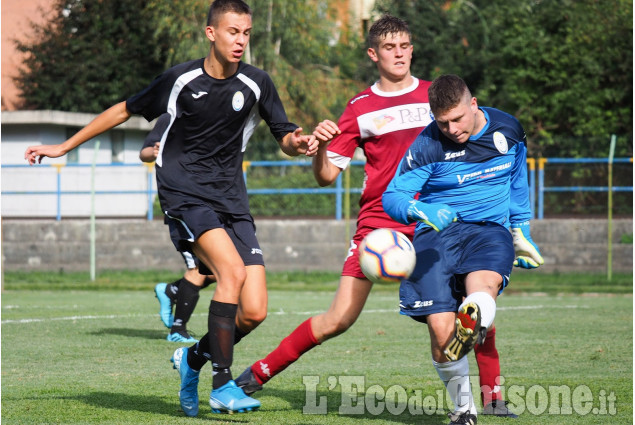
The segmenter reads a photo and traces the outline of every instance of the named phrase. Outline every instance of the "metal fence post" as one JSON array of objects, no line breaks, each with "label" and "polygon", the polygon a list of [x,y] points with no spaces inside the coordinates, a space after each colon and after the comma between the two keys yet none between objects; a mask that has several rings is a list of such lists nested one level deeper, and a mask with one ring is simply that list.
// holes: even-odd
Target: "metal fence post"
[{"label": "metal fence post", "polygon": [[338,222],[342,219],[342,197],[343,193],[342,184],[342,177],[341,172],[336,179],[336,217],[335,217]]},{"label": "metal fence post", "polygon": [[536,214],[536,189],[535,185],[536,181],[535,170],[535,164],[536,162],[534,158],[527,158],[527,163],[529,170],[529,191],[531,214],[531,218],[534,219]]},{"label": "metal fence post", "polygon": [[61,222],[61,170],[64,165],[65,164],[53,164],[51,165],[55,167],[57,171],[57,186],[56,190],[57,204],[57,209],[56,220]]},{"label": "metal fence post", "polygon": [[152,222],[153,218],[153,200],[152,196],[153,192],[152,188],[153,186],[153,178],[154,162],[150,163],[144,163],[147,169],[147,195],[148,203],[147,220]]},{"label": "metal fence post", "polygon": [[539,158],[538,161],[538,219],[544,219],[544,167],[547,162],[547,158]]}]

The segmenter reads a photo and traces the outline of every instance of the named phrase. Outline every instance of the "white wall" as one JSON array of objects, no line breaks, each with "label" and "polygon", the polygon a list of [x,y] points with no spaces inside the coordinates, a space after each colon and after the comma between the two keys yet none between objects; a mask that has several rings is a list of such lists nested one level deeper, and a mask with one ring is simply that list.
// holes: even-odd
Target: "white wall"
[{"label": "white wall", "polygon": [[[58,158],[44,158],[43,163],[28,167],[23,155],[28,146],[42,144],[58,144],[66,139],[67,129],[79,129],[92,120],[95,115],[68,113],[53,111],[26,111],[6,112],[2,113],[1,152],[1,186],[2,192],[1,213],[3,217],[58,217],[58,180],[60,191],[91,192],[91,167],[76,166],[68,163],[68,155]],[[152,190],[156,191],[154,176],[148,179],[148,172],[153,172],[138,159],[139,150],[152,125],[137,117],[114,130],[123,133],[123,150],[119,157],[125,166],[112,166],[112,132],[107,132],[77,148],[78,164],[92,164],[95,156],[95,141],[99,140],[100,144],[96,159],[95,180],[95,191],[121,192],[132,191],[144,193],[122,193],[96,194],[95,209],[97,217],[146,217],[149,205],[147,192],[149,179]],[[61,194],[60,211],[62,217],[88,217],[91,213],[91,198],[89,194]],[[26,192],[48,192],[35,194],[26,194]],[[8,192],[22,192],[15,195]]]}]

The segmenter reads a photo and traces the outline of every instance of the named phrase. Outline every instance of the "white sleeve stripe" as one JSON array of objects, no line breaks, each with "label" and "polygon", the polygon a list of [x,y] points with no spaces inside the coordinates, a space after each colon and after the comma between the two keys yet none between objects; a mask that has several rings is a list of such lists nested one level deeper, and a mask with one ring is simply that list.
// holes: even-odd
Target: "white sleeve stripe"
[{"label": "white sleeve stripe", "polygon": [[163,134],[160,141],[159,151],[155,162],[157,166],[162,167],[162,154],[167,135],[170,129],[173,124],[177,114],[176,108],[176,104],[179,94],[187,84],[199,76],[203,74],[202,68],[197,68],[182,75],[176,80],[172,88],[168,102],[167,111],[170,115],[170,122]]},{"label": "white sleeve stripe", "polygon": [[347,168],[351,161],[351,158],[336,153],[331,151],[327,151],[327,156],[331,163],[332,163],[339,168],[343,170]]},{"label": "white sleeve stripe", "polygon": [[240,73],[236,76],[244,83],[253,91],[255,95],[257,100],[259,101],[261,93],[261,91],[258,85],[251,79],[245,75],[241,73]]}]

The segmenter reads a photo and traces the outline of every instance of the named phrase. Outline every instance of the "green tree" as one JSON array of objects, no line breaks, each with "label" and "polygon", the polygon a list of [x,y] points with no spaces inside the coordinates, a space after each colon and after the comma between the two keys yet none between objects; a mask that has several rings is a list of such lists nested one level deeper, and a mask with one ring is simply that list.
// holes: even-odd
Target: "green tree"
[{"label": "green tree", "polygon": [[32,25],[33,32],[32,41],[16,40],[17,49],[28,54],[15,82],[22,93],[22,109],[50,109],[81,112],[99,112],[142,88],[163,69],[165,61],[162,46],[157,44],[153,36],[154,26],[143,0],[55,0],[52,21],[42,25]]},{"label": "green tree", "polygon": [[153,37],[155,41],[154,56],[165,58],[165,69],[175,65],[190,60],[206,56],[209,51],[209,41],[205,34],[210,0],[181,0],[177,1],[155,0],[148,0],[146,7],[154,28]]},{"label": "green tree", "polygon": [[[204,32],[210,0],[55,0],[53,18],[44,25],[33,25],[32,41],[16,41],[19,50],[29,54],[16,81],[24,97],[23,109],[49,109],[97,113],[143,88],[159,73],[171,66],[184,61],[205,56],[209,50],[209,43]],[[342,43],[336,40],[330,0],[310,0],[302,3],[292,0],[254,0],[249,2],[254,12],[251,42],[244,60],[269,72],[277,86],[291,120],[310,132],[315,124],[325,118],[337,119],[347,100],[364,86],[356,80],[359,62],[367,60],[356,43]],[[279,156],[277,144],[273,143],[251,143],[249,154],[251,159],[271,159]],[[253,140],[272,140],[266,126],[259,126]]]},{"label": "green tree", "polygon": [[[247,60],[268,72],[276,85],[290,120],[304,128],[305,132],[310,132],[319,121],[327,118],[337,120],[348,100],[365,85],[354,79],[357,65],[363,52],[355,42],[344,43],[335,39],[336,30],[329,0],[311,0],[300,2],[293,0],[252,0],[250,4],[254,12],[252,36],[250,42],[250,54]],[[251,143],[248,152],[249,158],[276,159],[280,154],[276,143]],[[252,138],[256,141],[272,140],[268,128],[261,124]]]},{"label": "green tree", "polygon": [[499,17],[496,24],[495,41],[496,51],[490,52],[482,94],[492,103],[515,114],[525,124],[535,156],[605,156],[608,152],[610,134],[621,135],[618,154],[624,156],[632,154],[632,2],[623,0],[559,0],[561,1],[534,2],[506,11],[502,1],[500,5],[505,17],[514,16],[512,20]]},{"label": "green tree", "polygon": [[389,12],[408,20],[413,34],[414,49],[413,73],[421,78],[432,78],[444,73],[454,73],[462,76],[482,103],[506,110],[520,119],[527,132],[531,156],[604,156],[608,150],[610,134],[618,134],[618,156],[632,156],[632,122],[633,28],[632,0],[531,0],[452,0],[380,0],[377,4],[378,13]]}]

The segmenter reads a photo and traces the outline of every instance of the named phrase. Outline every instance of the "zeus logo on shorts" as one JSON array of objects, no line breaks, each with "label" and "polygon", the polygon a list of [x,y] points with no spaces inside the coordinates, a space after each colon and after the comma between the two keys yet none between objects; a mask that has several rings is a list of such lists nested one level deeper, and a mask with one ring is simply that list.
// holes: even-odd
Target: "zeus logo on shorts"
[{"label": "zeus logo on shorts", "polygon": [[263,253],[262,255],[262,250],[258,248],[252,248],[251,253],[253,255],[261,255],[262,257]]},{"label": "zeus logo on shorts", "polygon": [[433,305],[433,300],[427,300],[425,301],[416,301],[413,306],[413,308],[429,307]]}]

